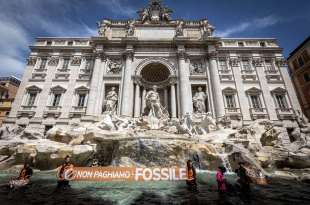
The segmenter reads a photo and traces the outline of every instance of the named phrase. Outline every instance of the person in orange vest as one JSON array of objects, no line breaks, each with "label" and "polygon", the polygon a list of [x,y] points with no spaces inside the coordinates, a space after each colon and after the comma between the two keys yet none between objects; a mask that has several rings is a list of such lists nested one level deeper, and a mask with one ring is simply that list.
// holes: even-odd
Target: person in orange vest
[{"label": "person in orange vest", "polygon": [[188,187],[189,190],[194,191],[199,191],[197,190],[196,175],[196,171],[194,166],[193,165],[191,160],[188,160],[187,163],[187,178],[186,183]]},{"label": "person in orange vest", "polygon": [[33,174],[33,170],[31,168],[29,163],[27,162],[26,162],[20,172],[19,176],[15,179],[11,180],[9,183],[10,188],[13,189],[14,189],[26,186],[30,182],[30,178]]},{"label": "person in orange vest", "polygon": [[68,177],[70,177],[70,171],[72,175],[72,171],[74,167],[73,164],[70,163],[70,156],[66,156],[65,158],[65,162],[59,167],[58,166],[57,177],[58,179],[57,188],[69,188],[70,186],[69,182]]}]

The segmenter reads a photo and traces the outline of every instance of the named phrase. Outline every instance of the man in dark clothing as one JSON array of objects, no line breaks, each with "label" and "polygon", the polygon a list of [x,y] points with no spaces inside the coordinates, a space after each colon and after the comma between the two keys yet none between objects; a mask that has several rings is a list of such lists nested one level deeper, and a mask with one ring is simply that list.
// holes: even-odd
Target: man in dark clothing
[{"label": "man in dark clothing", "polygon": [[250,192],[250,186],[251,180],[248,176],[246,172],[246,170],[244,166],[245,166],[245,163],[241,162],[239,162],[239,168],[235,170],[236,173],[239,178],[237,182],[240,186],[241,191],[244,192]]}]

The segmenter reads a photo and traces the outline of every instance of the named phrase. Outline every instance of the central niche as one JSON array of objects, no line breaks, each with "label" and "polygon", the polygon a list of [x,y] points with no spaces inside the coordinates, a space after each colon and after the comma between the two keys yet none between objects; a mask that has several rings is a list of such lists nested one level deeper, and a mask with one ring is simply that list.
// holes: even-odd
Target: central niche
[{"label": "central niche", "polygon": [[144,80],[151,83],[156,83],[165,81],[169,78],[170,74],[170,72],[168,68],[164,65],[160,63],[152,63],[147,65],[142,69],[141,74],[141,75],[143,79]]}]

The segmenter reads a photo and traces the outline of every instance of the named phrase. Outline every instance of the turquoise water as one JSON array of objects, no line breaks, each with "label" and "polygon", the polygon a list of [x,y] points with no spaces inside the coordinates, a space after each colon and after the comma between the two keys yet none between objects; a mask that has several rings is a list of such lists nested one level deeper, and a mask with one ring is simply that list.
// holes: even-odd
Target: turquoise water
[{"label": "turquoise water", "polygon": [[[102,183],[80,182],[71,182],[71,189],[63,190],[55,190],[56,185],[55,174],[51,172],[40,172],[33,175],[32,184],[26,189],[13,192],[3,187],[0,190],[0,205],[13,204],[13,205],[44,204],[53,204],[57,205],[72,204],[82,205],[97,204],[114,204],[119,205],[142,204],[150,205],[155,204],[180,205],[187,204],[237,204],[235,205],[249,204],[279,205],[286,204],[310,204],[310,185],[301,183],[295,181],[279,180],[274,180],[267,186],[252,186],[252,191],[250,195],[245,195],[235,190],[224,197],[219,197],[216,186],[214,173],[198,173],[198,181],[199,193],[188,191],[184,181],[179,181],[171,182],[167,181],[153,182],[108,182]],[[0,172],[0,184],[5,183],[12,175],[4,172]],[[227,176],[229,183],[233,184],[236,178],[234,175]]]}]

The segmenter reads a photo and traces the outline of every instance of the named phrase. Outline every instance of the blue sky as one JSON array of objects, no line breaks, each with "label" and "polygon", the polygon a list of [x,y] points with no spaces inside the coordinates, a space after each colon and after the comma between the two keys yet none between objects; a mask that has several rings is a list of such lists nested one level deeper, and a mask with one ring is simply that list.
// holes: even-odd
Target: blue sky
[{"label": "blue sky", "polygon": [[[149,0],[0,0],[0,76],[7,75],[14,75],[18,77],[22,76],[25,66],[25,62],[29,52],[28,46],[32,44],[37,36],[46,36],[69,37],[81,36],[85,37],[97,35],[96,25],[96,21],[105,18],[125,19],[137,17],[136,11],[145,6]],[[164,4],[174,10],[173,18],[194,19],[208,18],[210,23],[216,27],[216,35],[223,37],[273,37],[278,39],[280,46],[284,48],[285,57],[308,36],[310,35],[310,0],[297,0],[293,1],[281,0],[168,0],[164,0]]]}]

